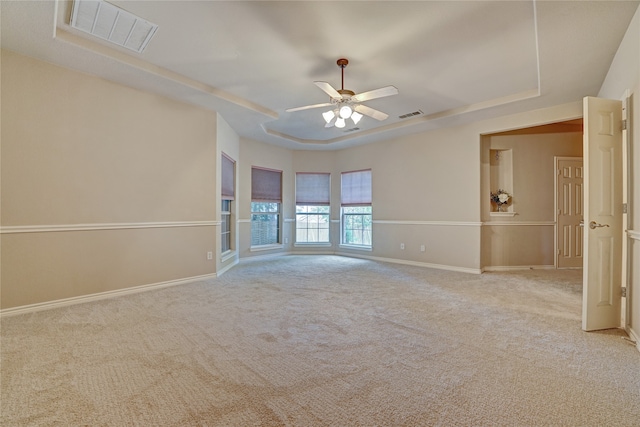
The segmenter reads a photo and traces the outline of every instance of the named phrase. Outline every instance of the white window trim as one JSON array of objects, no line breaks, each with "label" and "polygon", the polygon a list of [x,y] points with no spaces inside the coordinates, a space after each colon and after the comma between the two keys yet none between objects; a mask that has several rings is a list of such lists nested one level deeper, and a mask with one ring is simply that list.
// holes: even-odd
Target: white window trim
[{"label": "white window trim", "polygon": [[[329,226],[327,229],[329,232],[329,240],[325,242],[294,242],[294,247],[301,246],[315,246],[322,247],[333,246],[331,239],[331,223],[332,221],[330,215],[330,210],[326,213],[301,213],[295,212],[296,217],[291,221],[295,223],[296,235],[297,233],[297,215],[324,215],[327,217]],[[306,229],[309,230],[309,228]]]},{"label": "white window trim", "polygon": [[[253,215],[260,215],[265,214],[278,216],[278,236],[277,238],[279,241],[283,239],[283,224],[288,220],[284,220],[282,211],[283,209],[283,202],[265,202],[268,203],[278,203],[278,212],[254,212],[251,205],[251,218],[249,219],[249,223],[253,223]],[[268,250],[277,247],[284,247],[283,242],[277,242],[279,243],[274,243],[262,245],[251,245],[250,248],[251,252],[254,247],[256,251],[263,250]],[[250,203],[264,203],[262,202],[252,202]],[[259,249],[261,248],[267,248],[265,249]]]},{"label": "white window trim", "polygon": [[225,262],[229,260],[230,259],[235,258],[237,255],[237,251],[232,249],[230,249],[221,254],[221,262]]},{"label": "white window trim", "polygon": [[[340,242],[339,247],[343,248],[352,249],[356,249],[368,251],[372,251],[373,245],[366,246],[368,245],[357,245],[345,243],[342,242],[344,230],[344,215],[342,210],[344,206],[341,206],[340,211]],[[371,234],[372,232],[371,239],[373,243],[373,212],[367,214],[360,214],[363,215],[370,215],[372,219]],[[369,205],[369,207],[373,210],[372,204]],[[357,214],[347,214],[350,215],[359,215]]]}]

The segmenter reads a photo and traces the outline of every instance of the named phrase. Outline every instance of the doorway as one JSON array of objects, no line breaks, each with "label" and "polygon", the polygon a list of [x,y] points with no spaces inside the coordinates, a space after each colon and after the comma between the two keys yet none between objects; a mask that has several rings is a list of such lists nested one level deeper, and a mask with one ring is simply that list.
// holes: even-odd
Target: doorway
[{"label": "doorway", "polygon": [[[504,271],[520,269],[557,269],[557,235],[556,158],[581,158],[583,154],[583,119],[572,120],[503,132],[483,135],[481,139],[482,155],[481,191],[482,197],[482,243],[481,262],[484,271]],[[511,195],[506,211],[499,212],[489,196],[497,190],[496,182],[509,188],[501,188]],[[500,169],[500,179],[496,181],[491,175],[497,171],[494,163],[509,160],[508,167]],[[495,160],[495,153],[500,153],[499,161]],[[575,265],[571,268],[581,268]]]}]

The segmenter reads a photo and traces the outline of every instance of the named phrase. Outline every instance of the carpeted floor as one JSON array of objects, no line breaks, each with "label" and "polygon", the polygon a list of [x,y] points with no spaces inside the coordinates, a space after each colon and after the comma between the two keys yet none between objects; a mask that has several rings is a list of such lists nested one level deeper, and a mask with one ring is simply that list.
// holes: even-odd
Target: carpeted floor
[{"label": "carpeted floor", "polygon": [[10,426],[460,426],[640,426],[640,353],[623,339],[621,330],[586,334],[580,330],[581,300],[581,272],[540,270],[474,275],[332,256],[291,256],[243,262],[218,279],[47,311],[2,318],[1,329],[1,425]]}]

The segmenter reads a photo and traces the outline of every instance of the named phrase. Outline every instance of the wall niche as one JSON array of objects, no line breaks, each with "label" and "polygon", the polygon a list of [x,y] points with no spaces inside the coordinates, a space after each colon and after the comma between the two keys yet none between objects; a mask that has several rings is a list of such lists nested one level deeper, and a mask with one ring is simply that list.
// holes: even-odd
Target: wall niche
[{"label": "wall niche", "polygon": [[[491,193],[495,193],[502,190],[513,196],[513,149],[490,149],[489,156],[490,154],[489,162],[490,166],[489,173],[489,180]],[[513,201],[511,197],[506,205],[505,203],[499,210],[497,203],[490,203],[491,213],[492,216],[508,215],[513,215]]]}]

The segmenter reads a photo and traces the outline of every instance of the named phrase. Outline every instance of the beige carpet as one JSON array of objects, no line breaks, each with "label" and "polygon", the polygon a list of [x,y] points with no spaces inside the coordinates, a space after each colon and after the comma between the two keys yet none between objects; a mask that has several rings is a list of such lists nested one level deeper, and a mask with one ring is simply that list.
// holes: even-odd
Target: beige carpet
[{"label": "beige carpet", "polygon": [[532,271],[475,275],[331,256],[293,256],[244,262],[218,279],[42,312],[3,318],[1,326],[1,425],[8,426],[498,426],[640,426],[640,353],[617,332],[585,333],[580,330],[581,298],[581,273],[576,271]]}]

